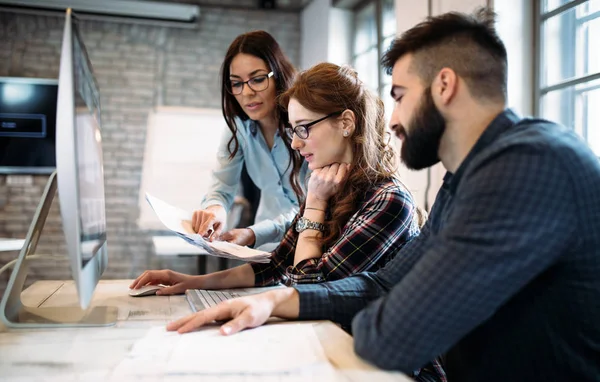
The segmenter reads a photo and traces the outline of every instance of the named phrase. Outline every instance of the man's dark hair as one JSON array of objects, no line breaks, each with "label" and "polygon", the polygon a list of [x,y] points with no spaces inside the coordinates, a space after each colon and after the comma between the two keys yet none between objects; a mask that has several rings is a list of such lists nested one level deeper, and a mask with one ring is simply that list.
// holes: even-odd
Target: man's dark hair
[{"label": "man's dark hair", "polygon": [[391,74],[394,64],[403,56],[410,53],[414,56],[410,69],[417,73],[425,85],[429,86],[440,70],[446,67],[451,69],[466,82],[469,90],[474,97],[500,101],[506,101],[507,52],[503,43],[496,33],[494,26],[496,14],[488,8],[480,8],[471,15],[453,12],[431,17],[405,32],[393,41],[390,47],[382,58],[382,64],[387,73]]}]

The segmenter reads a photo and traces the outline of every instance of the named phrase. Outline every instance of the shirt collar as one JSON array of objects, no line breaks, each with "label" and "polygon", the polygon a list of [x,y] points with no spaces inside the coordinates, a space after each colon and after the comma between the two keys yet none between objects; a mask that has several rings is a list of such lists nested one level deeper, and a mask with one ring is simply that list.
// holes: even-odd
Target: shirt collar
[{"label": "shirt collar", "polygon": [[258,124],[257,122],[253,120],[248,120],[250,121],[249,125],[249,129],[252,136],[255,138],[258,131]]},{"label": "shirt collar", "polygon": [[[251,120],[249,120],[249,128],[250,134],[254,137],[256,137],[259,129],[259,125],[257,121]],[[275,133],[275,137],[279,137],[280,136],[279,131],[278,129]]]},{"label": "shirt collar", "polygon": [[506,109],[495,117],[488,127],[486,128],[473,147],[454,174],[447,172],[444,178],[444,184],[448,184],[451,192],[454,192],[465,170],[473,159],[483,150],[497,140],[499,136],[509,128],[517,123],[521,119],[515,112],[510,109]]}]

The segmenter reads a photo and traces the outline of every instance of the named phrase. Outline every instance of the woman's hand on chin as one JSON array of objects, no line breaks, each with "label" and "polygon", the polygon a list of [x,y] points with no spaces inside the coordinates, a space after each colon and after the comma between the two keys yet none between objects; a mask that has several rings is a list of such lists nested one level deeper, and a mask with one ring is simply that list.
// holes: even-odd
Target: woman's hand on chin
[{"label": "woman's hand on chin", "polygon": [[344,163],[333,163],[333,164],[313,170],[308,183],[307,202],[307,206],[311,203],[319,204],[322,207],[327,204],[328,200],[335,194],[340,191],[343,184],[346,180],[349,174],[350,164]]}]

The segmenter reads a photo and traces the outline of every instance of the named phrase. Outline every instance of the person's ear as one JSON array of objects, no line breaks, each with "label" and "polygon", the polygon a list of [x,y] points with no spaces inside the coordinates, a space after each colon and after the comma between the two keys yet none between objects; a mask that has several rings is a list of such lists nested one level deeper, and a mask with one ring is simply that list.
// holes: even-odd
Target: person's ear
[{"label": "person's ear", "polygon": [[352,110],[346,109],[340,116],[340,117],[342,124],[341,129],[342,127],[342,134],[344,137],[348,137],[352,135],[354,133],[356,120],[356,116],[354,112]]},{"label": "person's ear", "polygon": [[441,105],[445,106],[449,104],[456,95],[458,90],[458,77],[455,71],[449,68],[442,68],[438,74],[434,79],[431,87],[432,91],[432,95],[435,101]]}]

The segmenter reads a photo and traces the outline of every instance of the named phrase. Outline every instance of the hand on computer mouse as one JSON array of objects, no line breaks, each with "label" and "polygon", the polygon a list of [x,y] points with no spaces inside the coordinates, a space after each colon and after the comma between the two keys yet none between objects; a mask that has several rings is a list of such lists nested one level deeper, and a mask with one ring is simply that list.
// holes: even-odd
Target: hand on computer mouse
[{"label": "hand on computer mouse", "polygon": [[199,276],[192,276],[169,270],[154,270],[152,271],[144,271],[139,277],[134,280],[130,286],[131,289],[137,289],[147,285],[153,285],[162,284],[167,286],[155,292],[158,295],[163,295],[182,294],[188,289],[202,289],[202,283]]},{"label": "hand on computer mouse", "polygon": [[129,293],[130,296],[135,297],[142,297],[155,295],[158,290],[164,288],[164,286],[160,285],[147,285],[138,289],[131,289]]}]

